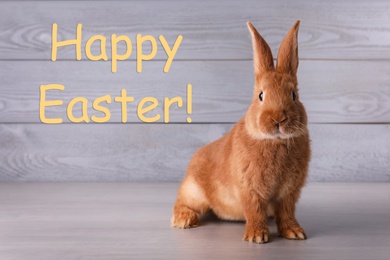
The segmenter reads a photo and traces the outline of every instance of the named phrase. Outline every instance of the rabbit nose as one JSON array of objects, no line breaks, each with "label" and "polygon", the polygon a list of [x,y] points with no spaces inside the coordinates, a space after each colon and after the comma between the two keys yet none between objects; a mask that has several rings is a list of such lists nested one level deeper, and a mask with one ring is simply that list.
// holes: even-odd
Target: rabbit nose
[{"label": "rabbit nose", "polygon": [[287,121],[287,117],[283,117],[283,118],[279,120],[275,120],[273,119],[275,127],[276,127],[277,131],[279,131],[280,125],[285,122]]},{"label": "rabbit nose", "polygon": [[283,117],[282,119],[278,120],[273,119],[275,125],[278,126],[286,121],[287,121],[287,117]]}]

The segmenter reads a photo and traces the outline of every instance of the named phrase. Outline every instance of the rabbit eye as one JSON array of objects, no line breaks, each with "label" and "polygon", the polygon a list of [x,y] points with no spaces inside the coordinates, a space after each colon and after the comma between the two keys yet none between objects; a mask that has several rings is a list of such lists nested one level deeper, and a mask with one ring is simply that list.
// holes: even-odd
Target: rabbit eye
[{"label": "rabbit eye", "polygon": [[262,91],[259,95],[260,102],[261,101],[263,101],[263,93]]},{"label": "rabbit eye", "polygon": [[293,100],[296,100],[296,94],[293,90],[292,92],[292,96]]}]

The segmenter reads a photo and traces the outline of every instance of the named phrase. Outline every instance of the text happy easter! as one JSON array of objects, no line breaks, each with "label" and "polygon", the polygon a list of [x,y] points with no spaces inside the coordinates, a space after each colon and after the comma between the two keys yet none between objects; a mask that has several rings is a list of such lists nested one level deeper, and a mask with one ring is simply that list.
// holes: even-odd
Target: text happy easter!
[{"label": "text happy easter!", "polygon": [[[177,52],[183,39],[183,35],[179,35],[171,46],[162,34],[158,38],[159,44],[154,36],[137,34],[135,40],[136,51],[132,50],[132,41],[129,36],[112,34],[109,39],[102,35],[95,35],[89,38],[85,44],[85,55],[88,60],[95,61],[108,61],[106,42],[110,39],[111,45],[110,51],[111,57],[111,72],[116,73],[118,69],[118,61],[123,61],[127,59],[135,52],[136,58],[136,71],[142,74],[143,66],[143,61],[153,60],[157,53],[157,45],[161,44],[167,56],[164,67],[162,69],[163,73],[168,73]],[[40,92],[39,113],[41,122],[48,124],[61,124],[64,120],[60,117],[47,117],[45,112],[54,106],[59,106],[64,108],[64,112],[71,123],[90,123],[88,122],[104,123],[109,121],[111,117],[110,104],[114,101],[121,109],[121,119],[122,123],[128,122],[128,116],[127,107],[129,103],[133,103],[135,99],[133,96],[127,96],[127,89],[122,89],[118,96],[104,95],[97,98],[91,101],[84,97],[74,97],[65,107],[63,100],[59,99],[47,99],[47,93],[52,92],[65,91],[65,86],[58,83],[53,83],[40,86]],[[165,123],[170,122],[170,107],[174,104],[178,107],[183,107],[183,98],[179,96],[171,98],[165,97],[162,103],[163,109],[163,115],[156,113],[152,115],[146,113],[152,111],[159,106],[159,101],[154,97],[149,96],[141,99],[137,105],[136,112],[140,121],[149,123],[158,121],[162,116]],[[52,24],[52,45],[51,59],[54,63],[57,59],[57,52],[59,48],[70,48],[75,47],[76,61],[82,60],[82,24],[77,25],[75,38],[62,41],[58,41],[58,28],[57,24]],[[192,85],[187,83],[186,90],[186,112],[189,116],[192,112]],[[92,44],[100,46],[100,53],[97,55],[92,54],[91,48]],[[88,107],[90,101],[93,109],[100,114],[89,116]],[[144,43],[150,44],[152,50],[148,53],[144,53],[143,50]],[[118,53],[118,44],[126,45],[126,49],[124,53]],[[80,116],[74,116],[77,109],[82,110],[77,112]],[[187,116],[187,122],[191,123],[192,119]]]}]

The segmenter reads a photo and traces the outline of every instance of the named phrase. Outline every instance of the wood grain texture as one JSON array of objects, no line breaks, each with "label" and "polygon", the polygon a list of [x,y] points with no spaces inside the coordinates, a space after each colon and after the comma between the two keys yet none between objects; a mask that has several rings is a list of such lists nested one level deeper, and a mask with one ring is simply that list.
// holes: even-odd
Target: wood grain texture
[{"label": "wood grain texture", "polygon": [[[135,102],[128,105],[128,122],[141,122],[136,115],[138,101],[147,96],[157,97],[161,105],[147,115],[152,116],[158,113],[162,115],[164,97],[171,97],[179,96],[186,99],[186,85],[190,82],[193,86],[193,112],[191,116],[193,122],[236,122],[244,115],[252,99],[253,87],[253,66],[251,61],[177,61],[172,64],[172,71],[167,74],[162,73],[164,62],[147,63],[142,74],[135,73],[135,64],[131,62],[120,63],[118,73],[114,74],[110,72],[110,64],[103,62],[78,62],[60,61],[56,62],[34,61],[1,61],[0,66],[0,122],[39,122],[39,85],[44,84],[59,83],[65,86],[65,91],[50,91],[47,96],[47,100],[60,99],[64,100],[64,106],[48,107],[46,111],[47,117],[61,117],[67,123],[66,107],[71,99],[81,96],[89,99],[89,115],[103,116],[91,108],[94,98],[109,94],[113,97],[120,95],[121,88],[126,88],[128,96],[135,96]],[[316,123],[348,122],[359,123],[377,123],[390,122],[390,76],[386,61],[301,61],[299,70],[300,94],[309,116],[309,122]],[[174,105],[171,110],[170,122],[186,122],[187,114],[185,104],[181,109]],[[121,122],[121,104],[113,101],[109,106],[112,115],[109,122]],[[80,107],[76,106],[75,115],[80,116]],[[163,122],[162,116],[158,122]]]},{"label": "wood grain texture", "polygon": [[[213,0],[189,1],[138,1],[0,1],[0,181],[176,181],[182,178],[191,155],[199,147],[221,136],[244,115],[252,96],[253,74],[251,41],[245,23],[250,19],[270,44],[275,57],[280,42],[296,19],[301,19],[299,39],[301,60],[299,69],[300,97],[308,110],[309,122],[320,125],[311,125],[313,146],[310,181],[390,181],[389,165],[390,151],[390,76],[389,72],[390,48],[390,6],[387,0],[351,0],[328,3],[320,0],[274,1],[222,1]],[[187,83],[193,84],[193,122],[202,124],[153,125],[137,124],[82,125],[72,124],[50,126],[39,123],[39,85],[56,83],[65,85],[65,91],[48,93],[48,99],[63,99],[65,103],[63,107],[48,108],[47,117],[62,117],[67,124],[66,104],[77,95],[90,99],[89,116],[101,114],[91,109],[92,100],[103,95],[117,96],[124,87],[129,95],[135,97],[135,103],[128,106],[128,122],[140,122],[136,114],[137,103],[144,97],[153,96],[159,100],[161,106],[146,115],[162,114],[163,97],[185,96]],[[104,62],[76,61],[73,47],[60,48],[57,62],[51,62],[51,23],[57,23],[59,27],[59,41],[74,38],[77,23],[83,23],[83,46],[91,35],[101,34],[109,38],[111,34],[128,35],[133,42],[133,53],[129,61],[118,63],[118,72],[112,75],[110,61]],[[168,74],[162,73],[166,55],[159,44],[156,60],[144,62],[142,74],[135,71],[135,37],[138,33],[157,37],[162,34],[171,45],[178,35],[182,34],[184,39]],[[185,103],[183,108],[172,107],[170,123],[185,123],[187,116]],[[112,115],[110,123],[120,123],[120,105],[114,102],[109,105]],[[98,44],[92,47],[92,53],[98,54]],[[119,53],[125,52],[124,45],[118,45]],[[108,40],[107,47],[109,57],[111,45]],[[144,52],[149,52],[149,46],[145,46]],[[354,123],[342,125],[331,123]]]},{"label": "wood grain texture", "polygon": [[368,183],[360,184],[310,183],[303,190],[302,195],[297,207],[297,217],[309,236],[307,241],[292,241],[278,237],[274,221],[270,220],[270,242],[264,245],[252,244],[241,240],[246,224],[242,222],[219,221],[212,216],[204,218],[200,227],[183,230],[170,228],[169,224],[172,208],[178,187],[178,183],[151,183],[145,184],[131,183],[0,183],[0,259],[28,259],[32,260],[51,259],[223,259],[258,259],[323,260],[334,259],[357,260],[386,260],[390,253],[390,228],[389,224],[390,213],[388,209],[390,194],[390,184]]},{"label": "wood grain texture", "polygon": [[[21,124],[2,124],[0,128],[0,181],[179,181],[184,177],[187,165],[193,153],[202,146],[224,135],[233,126],[228,124],[165,125],[161,124],[149,125],[126,124],[82,125],[67,124],[63,125]],[[310,125],[313,153],[309,176],[309,181],[390,181],[390,125]]]},{"label": "wood grain texture", "polygon": [[[84,44],[88,38],[95,34],[102,34],[108,37],[112,34],[125,34],[134,39],[136,34],[150,34],[156,37],[162,33],[171,44],[180,33],[185,37],[176,59],[250,59],[252,55],[249,36],[245,23],[250,20],[257,26],[264,37],[270,43],[275,54],[282,39],[295,20],[301,19],[300,40],[300,55],[302,59],[390,59],[390,7],[387,0],[366,1],[362,0],[339,1],[330,3],[319,0],[309,1],[304,0],[294,1],[219,1],[215,0],[193,1],[182,1],[26,1],[0,1],[0,59],[32,59],[49,60],[51,49],[51,25],[56,22],[59,26],[60,40],[74,39],[77,22],[84,25]],[[58,59],[75,59],[74,47],[60,49]],[[156,58],[163,59],[167,58],[160,45]],[[93,53],[98,53],[99,49],[96,44],[93,48]],[[121,45],[120,52],[125,50]],[[106,48],[110,48],[109,41]]]}]

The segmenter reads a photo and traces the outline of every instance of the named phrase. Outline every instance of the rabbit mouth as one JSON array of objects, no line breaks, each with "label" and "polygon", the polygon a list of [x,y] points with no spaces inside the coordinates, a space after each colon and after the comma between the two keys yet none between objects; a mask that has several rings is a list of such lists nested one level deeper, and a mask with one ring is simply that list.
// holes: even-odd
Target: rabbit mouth
[{"label": "rabbit mouth", "polygon": [[271,133],[268,132],[268,133],[260,131],[257,131],[257,133],[249,132],[251,136],[257,139],[289,139],[294,138],[300,136],[304,134],[303,132],[287,132],[282,129],[278,129]]},{"label": "rabbit mouth", "polygon": [[[263,120],[259,117],[254,120],[250,117],[246,117],[245,127],[248,133],[252,138],[257,139],[288,139],[297,137],[308,133],[306,125],[293,117],[289,117],[285,120],[280,120],[276,122],[272,120]],[[262,119],[267,119],[266,117]]]},{"label": "rabbit mouth", "polygon": [[292,121],[287,122],[287,124],[282,126],[276,126],[276,129],[274,134],[275,136],[283,139],[287,139],[292,138],[303,135],[307,133],[307,128],[301,123],[300,122],[291,120]]},{"label": "rabbit mouth", "polygon": [[300,135],[299,133],[284,133],[279,130],[277,130],[273,135],[275,139],[277,138],[284,139],[288,139],[296,137]]},{"label": "rabbit mouth", "polygon": [[293,121],[289,121],[284,124],[277,124],[273,126],[274,127],[269,126],[268,131],[264,128],[262,132],[259,136],[260,139],[288,139],[297,137],[303,135],[307,132],[306,127],[301,126],[297,127],[298,123],[294,123]]}]

